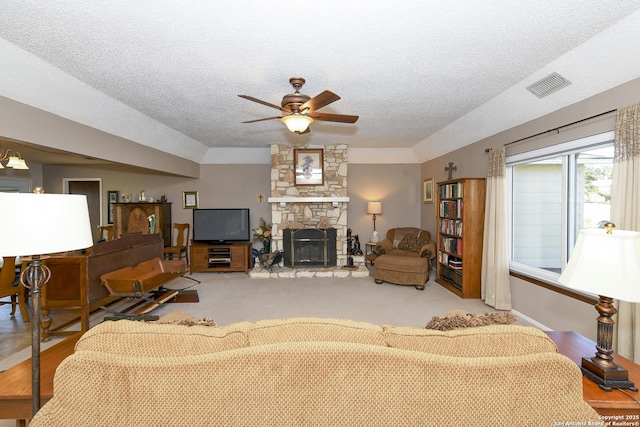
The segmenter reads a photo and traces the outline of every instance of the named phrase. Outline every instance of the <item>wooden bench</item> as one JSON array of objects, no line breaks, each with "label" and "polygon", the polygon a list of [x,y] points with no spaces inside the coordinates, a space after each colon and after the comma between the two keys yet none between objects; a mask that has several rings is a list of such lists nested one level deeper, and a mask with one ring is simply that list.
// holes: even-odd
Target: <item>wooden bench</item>
[{"label": "wooden bench", "polygon": [[[140,263],[133,267],[126,267],[101,275],[100,280],[112,296],[127,298],[137,298],[147,303],[131,313],[118,312],[102,307],[121,318],[128,318],[140,316],[153,310],[175,296],[180,290],[167,290],[161,291],[162,286],[183,275],[187,272],[187,264],[185,260],[163,260],[159,258],[154,258]],[[146,297],[149,293],[154,293],[153,297]]]}]

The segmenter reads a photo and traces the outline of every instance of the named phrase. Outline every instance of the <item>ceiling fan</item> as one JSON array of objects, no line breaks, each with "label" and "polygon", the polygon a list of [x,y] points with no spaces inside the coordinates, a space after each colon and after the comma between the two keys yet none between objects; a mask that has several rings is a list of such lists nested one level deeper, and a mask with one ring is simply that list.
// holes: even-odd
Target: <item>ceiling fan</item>
[{"label": "ceiling fan", "polygon": [[295,90],[295,92],[284,96],[280,106],[246,95],[238,95],[239,97],[277,109],[283,112],[283,115],[242,122],[243,123],[251,123],[268,120],[279,119],[285,124],[290,131],[297,134],[310,133],[309,126],[314,120],[344,123],[355,123],[360,116],[322,113],[316,111],[340,99],[340,97],[331,91],[326,90],[312,98],[307,95],[300,93],[300,89],[306,81],[301,77],[293,77],[288,80]]}]

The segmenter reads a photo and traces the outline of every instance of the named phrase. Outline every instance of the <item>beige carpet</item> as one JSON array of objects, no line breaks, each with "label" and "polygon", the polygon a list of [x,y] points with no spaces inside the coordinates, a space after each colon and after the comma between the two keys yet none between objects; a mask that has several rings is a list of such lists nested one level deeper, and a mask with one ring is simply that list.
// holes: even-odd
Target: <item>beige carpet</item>
[{"label": "beige carpet", "polygon": [[[497,311],[478,300],[461,299],[435,282],[432,274],[423,291],[418,291],[412,286],[401,286],[385,283],[378,285],[374,283],[373,277],[357,278],[315,278],[273,279],[251,278],[246,273],[194,273],[193,277],[203,282],[199,284],[185,278],[179,278],[167,285],[168,288],[195,290],[199,299],[198,303],[169,303],[151,312],[161,317],[171,312],[182,311],[198,318],[212,318],[219,326],[242,321],[255,322],[262,319],[296,317],[323,317],[342,318],[388,325],[423,327],[433,318],[452,310],[463,310],[469,313],[478,314]],[[30,357],[30,329],[21,323],[21,319],[12,319],[22,327],[3,331],[3,345],[11,347],[9,351],[0,358],[0,371]],[[100,311],[91,317],[91,326],[102,322],[107,313]],[[58,338],[42,345],[43,350],[59,340]],[[516,324],[529,325],[525,320],[519,319]],[[0,307],[0,309],[9,311],[9,307]],[[79,328],[76,324],[69,329]]]},{"label": "beige carpet", "polygon": [[[423,292],[411,286],[401,286],[385,283],[381,285],[375,284],[372,277],[342,279],[338,278],[252,279],[243,273],[196,273],[192,276],[203,282],[198,285],[187,279],[178,279],[166,287],[178,289],[184,287],[198,291],[200,302],[196,304],[168,304],[153,313],[162,316],[173,311],[183,311],[199,318],[212,318],[219,326],[244,320],[254,322],[262,319],[306,316],[343,318],[380,324],[424,327],[432,317],[456,309],[476,314],[497,311],[478,300],[461,299],[433,281],[433,273]],[[528,324],[524,320],[519,324]]]}]

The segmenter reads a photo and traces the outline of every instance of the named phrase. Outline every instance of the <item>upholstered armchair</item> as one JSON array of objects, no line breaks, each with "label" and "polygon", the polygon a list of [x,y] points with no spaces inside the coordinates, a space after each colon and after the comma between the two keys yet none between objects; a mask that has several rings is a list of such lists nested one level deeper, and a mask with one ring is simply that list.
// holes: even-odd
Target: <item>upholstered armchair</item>
[{"label": "upholstered armchair", "polygon": [[373,249],[378,256],[374,262],[374,279],[377,284],[381,284],[386,281],[394,284],[405,285],[413,285],[419,290],[424,290],[427,281],[432,268],[432,261],[435,257],[436,245],[431,240],[429,231],[413,227],[390,228],[383,240]]},{"label": "upholstered armchair", "polygon": [[380,256],[385,254],[390,255],[417,257],[424,257],[428,259],[429,269],[431,270],[431,261],[435,258],[436,252],[436,244],[431,239],[430,231],[420,229],[415,227],[400,227],[390,229],[386,232],[386,238],[380,241],[376,246],[374,250],[377,255]]}]

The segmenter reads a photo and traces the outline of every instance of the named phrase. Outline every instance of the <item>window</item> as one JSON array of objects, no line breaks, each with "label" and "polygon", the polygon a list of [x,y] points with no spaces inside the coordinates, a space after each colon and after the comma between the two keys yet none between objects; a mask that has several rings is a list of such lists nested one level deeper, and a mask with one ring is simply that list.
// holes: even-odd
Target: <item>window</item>
[{"label": "window", "polygon": [[537,277],[555,282],[569,257],[579,230],[583,228],[602,227],[609,219],[612,169],[613,161],[613,131],[590,137],[508,157],[507,162],[510,189],[511,229],[511,269]]}]

